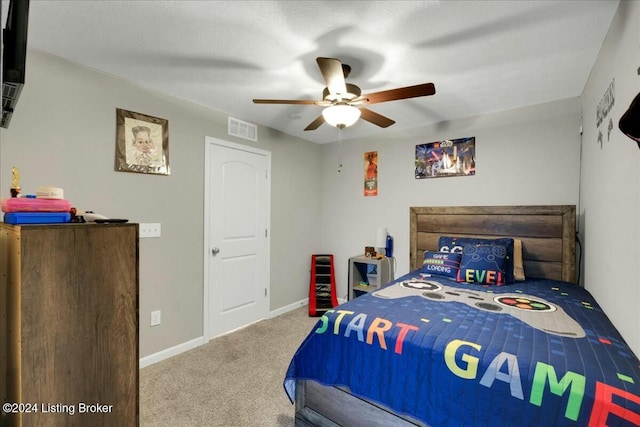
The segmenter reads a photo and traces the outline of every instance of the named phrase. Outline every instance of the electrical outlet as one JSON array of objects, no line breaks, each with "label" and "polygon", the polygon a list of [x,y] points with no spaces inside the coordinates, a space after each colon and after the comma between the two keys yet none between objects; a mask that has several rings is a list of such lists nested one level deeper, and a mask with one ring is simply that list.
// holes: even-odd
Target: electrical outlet
[{"label": "electrical outlet", "polygon": [[161,223],[139,223],[139,237],[144,238],[161,237]]},{"label": "electrical outlet", "polygon": [[151,326],[155,326],[160,325],[161,321],[161,310],[151,311]]}]

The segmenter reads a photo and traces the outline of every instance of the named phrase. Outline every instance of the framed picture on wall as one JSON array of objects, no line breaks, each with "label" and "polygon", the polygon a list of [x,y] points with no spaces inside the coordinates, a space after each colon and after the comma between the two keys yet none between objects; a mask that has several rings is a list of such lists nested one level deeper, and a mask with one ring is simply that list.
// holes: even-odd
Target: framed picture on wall
[{"label": "framed picture on wall", "polygon": [[116,147],[115,170],[118,171],[165,175],[170,175],[169,157],[168,120],[121,109],[116,109]]},{"label": "framed picture on wall", "polygon": [[364,196],[378,196],[378,151],[373,151],[371,152],[364,152]]},{"label": "framed picture on wall", "polygon": [[475,153],[475,137],[468,137],[457,139],[440,141],[416,145],[415,154],[415,178],[418,179],[459,176],[464,176],[475,175],[476,166]]}]

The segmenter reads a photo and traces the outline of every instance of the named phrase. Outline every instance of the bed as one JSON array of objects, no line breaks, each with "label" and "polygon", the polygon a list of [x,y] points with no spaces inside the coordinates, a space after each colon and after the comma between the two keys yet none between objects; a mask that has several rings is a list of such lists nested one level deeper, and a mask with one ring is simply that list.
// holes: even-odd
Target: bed
[{"label": "bed", "polygon": [[[382,288],[334,308],[321,318],[293,356],[283,386],[296,407],[296,426],[547,426],[551,425],[584,426],[640,426],[640,363],[587,290],[576,286],[575,206],[410,207],[410,272]],[[433,270],[433,257],[443,257],[443,243],[465,242],[456,276]],[[484,261],[511,260],[503,269],[516,277],[489,280],[474,264],[482,252]],[[514,242],[515,251],[504,256],[503,241]],[[451,250],[445,257],[456,258]]]}]

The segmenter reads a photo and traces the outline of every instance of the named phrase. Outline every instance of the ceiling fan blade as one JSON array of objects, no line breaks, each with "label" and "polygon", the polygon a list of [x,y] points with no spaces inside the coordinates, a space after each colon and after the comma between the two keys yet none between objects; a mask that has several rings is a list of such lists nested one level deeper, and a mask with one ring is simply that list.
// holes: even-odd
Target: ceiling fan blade
[{"label": "ceiling fan blade", "polygon": [[395,121],[366,108],[360,108],[361,116],[359,117],[380,127],[385,128],[394,125]]},{"label": "ceiling fan blade", "polygon": [[257,104],[293,104],[312,105],[316,105],[320,101],[310,100],[290,100],[268,99],[253,99],[253,102]]},{"label": "ceiling fan blade", "polygon": [[390,101],[425,96],[429,96],[435,94],[435,87],[433,83],[426,83],[417,85],[387,90],[364,95],[362,96],[369,99],[369,104],[372,104]]},{"label": "ceiling fan blade", "polygon": [[342,64],[338,59],[318,57],[316,60],[327,85],[327,88],[332,95],[340,95],[347,94],[347,91]]},{"label": "ceiling fan blade", "polygon": [[304,131],[308,131],[317,129],[320,126],[325,122],[324,117],[321,115],[320,115],[304,129]]},{"label": "ceiling fan blade", "polygon": [[368,104],[369,103],[369,99],[364,94],[363,96],[359,96],[349,101],[348,102],[349,105],[357,107]]}]

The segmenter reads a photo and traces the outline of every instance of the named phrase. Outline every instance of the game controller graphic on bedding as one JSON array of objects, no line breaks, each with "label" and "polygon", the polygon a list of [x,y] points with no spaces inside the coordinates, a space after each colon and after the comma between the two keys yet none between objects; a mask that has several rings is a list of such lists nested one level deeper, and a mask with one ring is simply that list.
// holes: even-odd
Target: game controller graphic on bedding
[{"label": "game controller graphic on bedding", "polygon": [[465,289],[451,287],[431,280],[413,279],[395,284],[374,292],[373,295],[380,298],[395,299],[410,296],[418,296],[433,301],[449,302],[453,301],[463,303],[473,308],[488,312],[510,315],[534,328],[550,334],[574,338],[582,338],[586,336],[585,332],[582,327],[561,308],[541,298],[529,295],[516,293],[508,293],[492,294]]}]

